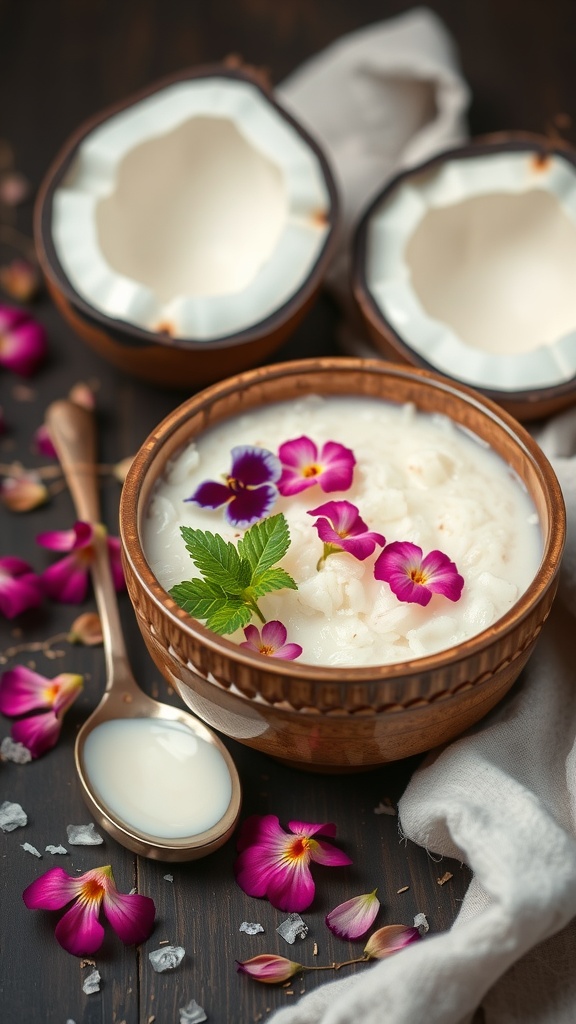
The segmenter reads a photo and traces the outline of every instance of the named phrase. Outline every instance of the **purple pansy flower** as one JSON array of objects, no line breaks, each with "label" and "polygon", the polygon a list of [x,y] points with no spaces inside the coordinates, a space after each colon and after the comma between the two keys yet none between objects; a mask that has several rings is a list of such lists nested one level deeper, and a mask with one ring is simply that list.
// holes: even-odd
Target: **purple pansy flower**
[{"label": "purple pansy flower", "polygon": [[16,557],[10,556],[0,557],[0,612],[10,620],[30,608],[38,607],[42,603],[43,597],[43,592],[40,579],[26,562]]},{"label": "purple pansy flower", "polygon": [[[67,552],[66,556],[46,569],[41,575],[43,590],[51,599],[65,603],[81,603],[84,599],[88,591],[90,567],[94,559],[94,539],[96,531],[103,528],[78,520],[72,529],[63,531],[50,531],[39,535],[36,539],[41,546],[56,551]],[[106,540],[115,590],[122,590],[125,585],[120,553],[120,543],[118,538],[106,536]]]},{"label": "purple pansy flower", "polygon": [[45,331],[41,324],[24,311],[16,307],[5,305],[0,305],[0,365],[24,376],[30,376],[35,370],[46,354],[47,344]]},{"label": "purple pansy flower", "polygon": [[282,467],[282,473],[278,486],[280,493],[284,496],[292,496],[318,483],[324,492],[345,491],[351,486],[354,468],[356,462],[353,452],[337,442],[329,441],[324,444],[319,455],[317,445],[306,435],[281,444],[278,452]]},{"label": "purple pansy flower", "polygon": [[302,654],[302,647],[295,643],[286,643],[287,637],[287,631],[283,623],[278,620],[271,620],[264,624],[261,631],[254,625],[249,625],[244,628],[245,641],[238,645],[263,655],[288,660],[294,660]]},{"label": "purple pansy flower", "polygon": [[231,450],[232,464],[230,473],[225,477],[225,483],[210,481],[203,482],[187,500],[202,507],[216,509],[226,504],[225,516],[228,522],[235,527],[246,528],[266,516],[273,506],[278,496],[277,482],[281,475],[282,469],[279,459],[271,452],[266,449],[252,446],[237,446]]},{"label": "purple pansy flower", "polygon": [[434,550],[424,557],[422,549],[417,545],[410,542],[393,542],[384,548],[376,561],[374,568],[374,577],[387,583],[400,601],[415,603],[425,606],[430,602],[433,594],[439,594],[455,602],[460,598],[464,584],[464,579],[458,572],[455,564],[442,551]]},{"label": "purple pansy flower", "polygon": [[370,530],[360,516],[356,506],[345,500],[339,500],[328,502],[307,513],[312,516],[321,516],[314,524],[320,538],[324,543],[324,553],[318,564],[318,568],[328,555],[345,550],[359,560],[364,560],[372,554],[377,544],[384,545],[386,540],[383,535]]}]

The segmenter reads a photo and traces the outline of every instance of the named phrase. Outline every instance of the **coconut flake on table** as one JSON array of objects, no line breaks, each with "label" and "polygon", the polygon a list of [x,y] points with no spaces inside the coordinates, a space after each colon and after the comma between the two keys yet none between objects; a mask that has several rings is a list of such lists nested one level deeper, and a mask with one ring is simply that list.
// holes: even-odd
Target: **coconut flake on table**
[{"label": "coconut flake on table", "polygon": [[4,801],[0,806],[0,827],[4,832],[8,832],[20,827],[24,827],[27,823],[27,814],[19,804],[8,801]]},{"label": "coconut flake on table", "polygon": [[88,824],[74,825],[68,825],[66,828],[68,840],[71,845],[99,845],[104,842],[103,837],[96,832],[93,822]]},{"label": "coconut flake on table", "polygon": [[[400,405],[371,398],[309,396],[293,402],[279,403],[238,416],[210,429],[175,456],[155,488],[143,526],[143,546],[153,572],[166,590],[198,574],[179,533],[182,525],[220,533],[226,541],[237,542],[239,531],[226,523],[223,510],[203,509],[186,500],[203,480],[218,480],[229,470],[232,447],[251,444],[276,452],[280,444],[306,433],[319,447],[330,439],[352,449],[356,459],[353,484],[346,492],[325,493],[317,485],[289,498],[279,497],[270,514],[283,513],[289,525],[291,545],[280,565],[295,578],[299,591],[279,590],[261,599],[266,619],[280,619],[287,628],[289,640],[303,646],[302,663],[336,666],[393,664],[446,649],[480,632],[510,609],[534,577],[541,559],[542,537],[534,506],[517,475],[488,445],[441,414],[425,415],[409,404]],[[459,602],[435,594],[427,607],[399,601],[386,584],[374,579],[373,565],[381,549],[362,562],[345,553],[332,554],[317,572],[322,545],[308,511],[330,500],[345,500],[355,504],[369,529],[382,533],[388,541],[411,541],[426,553],[438,548],[454,561],[466,584]],[[230,638],[240,643],[244,638],[241,629]]]}]

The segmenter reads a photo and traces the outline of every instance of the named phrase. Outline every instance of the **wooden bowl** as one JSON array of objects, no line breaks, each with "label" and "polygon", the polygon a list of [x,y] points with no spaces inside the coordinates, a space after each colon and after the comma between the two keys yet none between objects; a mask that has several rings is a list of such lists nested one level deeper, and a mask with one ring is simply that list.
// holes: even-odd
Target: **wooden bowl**
[{"label": "wooden bowl", "polygon": [[[360,359],[328,358],[291,362],[247,372],[203,391],[170,414],[141,446],[127,477],[120,506],[120,528],[128,589],[146,645],[159,670],[194,712],[211,726],[230,737],[291,764],[317,771],[348,771],[368,768],[430,749],[451,739],[480,719],[505,695],[526,663],[552,605],[565,535],[565,513],[561,490],[551,466],[535,442],[513,418],[471,390],[426,371]],[[141,544],[141,525],[153,487],[176,452],[208,428],[249,410],[309,394],[365,396],[404,403],[409,402],[425,413],[442,412],[489,444],[515,471],[531,495],[539,515],[543,537],[543,558],[533,581],[511,609],[485,631],[448,650],[400,664],[377,667],[343,668],[313,666],[259,656],[210,631],[179,608],[158,582],[148,564]]]},{"label": "wooden bowl", "polygon": [[[318,144],[274,99],[256,70],[224,65],[193,68],[167,77],[84,122],[65,144],[47,172],[37,198],[34,220],[35,243],[40,264],[54,303],[78,335],[93,349],[123,372],[160,385],[182,389],[196,388],[260,363],[282,344],[313,304],[334,248],[339,207],[333,175]],[[178,256],[168,240],[162,249],[153,233],[143,241],[135,236],[168,197],[192,188],[197,206],[207,207],[209,185],[201,175],[218,185],[225,168],[232,179],[223,195],[235,215],[243,206],[242,188],[236,186],[234,164],[214,143],[212,174],[197,168],[196,158],[201,146],[174,142],[174,159],[161,161],[157,150],[180,131],[211,119],[192,112],[170,133],[161,122],[143,145],[157,145],[155,161],[167,169],[178,163],[181,185],[167,187],[154,200],[145,195],[147,213],[131,210],[128,228],[123,218],[118,228],[118,213],[128,208],[127,192],[136,194],[142,207],[142,169],[152,165],[143,158],[138,172],[131,170],[137,187],[128,190],[119,169],[144,146],[139,142],[109,169],[106,145],[95,160],[94,143],[104,129],[122,139],[117,120],[136,111],[141,123],[158,101],[178,104],[183,90],[204,87],[216,95],[211,123],[232,125],[236,140],[270,168],[287,208],[271,251],[259,252],[255,278],[266,278],[265,299],[255,306],[250,287],[231,282],[219,293],[214,279],[209,286],[189,283],[190,292],[163,303],[171,314],[157,315],[160,292],[128,268],[143,252],[142,264],[153,262],[166,287],[177,271],[189,282],[182,264],[189,258],[197,268],[208,262],[207,250],[241,268],[244,252],[240,240],[227,237],[226,244],[210,230],[223,204],[217,192],[212,222],[202,209],[190,214],[183,197],[181,219],[191,224]],[[274,150],[269,140],[247,141],[218,106],[218,89],[239,92],[275,122]],[[101,204],[110,201],[110,193],[118,205],[107,221],[124,264],[114,263],[101,244]],[[301,147],[303,167],[293,155],[290,175],[281,161],[279,137]],[[195,316],[196,334],[176,310],[181,299],[204,303]],[[266,222],[266,204],[245,167],[241,186],[252,188],[251,200]],[[57,227],[63,201],[70,202],[70,192],[74,197],[64,229]],[[241,237],[248,246],[252,231],[245,224]],[[84,289],[75,278],[77,268],[83,268]],[[76,210],[92,209],[80,223]],[[317,239],[309,250],[302,241],[304,237]],[[90,289],[102,289],[102,301],[97,300]],[[242,299],[242,316],[231,310]],[[203,237],[198,226],[203,216],[206,221]],[[211,270],[218,282],[224,271]],[[289,259],[290,274],[281,266]],[[158,189],[152,170],[152,188]],[[217,322],[209,320],[216,310]],[[299,203],[298,217],[292,208]]]},{"label": "wooden bowl", "polygon": [[366,334],[385,358],[433,370],[476,389],[524,422],[546,417],[576,403],[576,305],[573,299],[571,266],[576,265],[576,228],[572,211],[576,197],[576,152],[567,144],[528,134],[498,133],[441,153],[399,174],[376,195],[358,222],[354,242],[353,291]]}]

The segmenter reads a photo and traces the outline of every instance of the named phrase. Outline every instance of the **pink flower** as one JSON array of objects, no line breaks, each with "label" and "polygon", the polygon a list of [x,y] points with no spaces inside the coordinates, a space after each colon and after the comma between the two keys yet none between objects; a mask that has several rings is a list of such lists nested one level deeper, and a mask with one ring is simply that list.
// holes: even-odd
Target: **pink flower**
[{"label": "pink flower", "polygon": [[434,594],[439,594],[455,602],[460,598],[464,582],[463,577],[459,575],[455,564],[445,554],[438,550],[433,550],[424,559],[421,547],[409,542],[393,542],[384,548],[376,561],[374,568],[374,575],[376,579],[387,582],[395,595],[402,601],[416,603],[426,607]]},{"label": "pink flower", "polygon": [[51,680],[24,666],[19,666],[3,673],[0,679],[0,712],[9,717],[14,717],[41,709],[48,709],[41,713],[22,719],[12,725],[11,734],[14,741],[24,743],[34,759],[54,746],[59,738],[64,714],[76,699],[83,687],[83,676],[64,672]]},{"label": "pink flower", "polygon": [[52,868],[33,882],[24,890],[23,899],[28,909],[58,910],[75,901],[57,924],[55,932],[56,939],[65,950],[76,956],[83,956],[95,953],[101,945],[104,937],[104,929],[99,920],[101,906],[108,920],[122,941],[128,944],[139,944],[150,936],[154,924],[155,908],[153,900],[148,897],[137,894],[123,895],[117,890],[110,865],[89,870],[80,876],[72,877],[60,867]]},{"label": "pink flower", "polygon": [[357,896],[339,905],[325,917],[325,923],[332,932],[343,939],[351,940],[358,939],[367,932],[373,923],[380,907],[380,902],[376,895],[376,889],[371,893]]},{"label": "pink flower", "polygon": [[382,959],[401,950],[410,944],[422,938],[417,928],[400,925],[391,925],[379,929],[371,935],[364,949],[366,956],[371,959]]},{"label": "pink flower", "polygon": [[50,435],[49,430],[46,424],[42,424],[35,432],[34,437],[34,445],[38,453],[47,458],[56,459],[58,458],[57,453]]},{"label": "pink flower", "polygon": [[315,885],[308,867],[311,861],[329,866],[341,866],[351,864],[351,858],[333,846],[315,837],[319,835],[335,836],[335,824],[311,824],[295,821],[287,823],[292,834],[286,833],[280,826],[278,817],[271,815],[253,815],[246,820],[241,828],[238,841],[239,856],[235,865],[236,881],[246,894],[257,897],[267,897],[273,906],[283,911],[294,912],[306,909],[314,899]]},{"label": "pink flower", "polygon": [[281,474],[281,464],[273,453],[265,449],[251,446],[239,446],[232,449],[232,464],[230,474],[225,477],[225,483],[206,481],[199,486],[190,498],[184,499],[202,507],[216,509],[226,504],[225,517],[230,524],[242,528],[247,528],[268,514],[278,497],[278,489],[276,484]]},{"label": "pink flower", "polygon": [[273,657],[288,660],[294,660],[302,654],[302,647],[295,643],[286,643],[287,637],[287,631],[283,623],[278,620],[272,620],[263,625],[261,633],[255,625],[249,625],[244,628],[245,641],[240,643],[239,646],[269,657]]},{"label": "pink flower", "polygon": [[295,960],[287,960],[285,956],[277,956],[273,953],[261,953],[260,956],[254,956],[247,960],[236,960],[236,970],[244,974],[248,974],[256,981],[262,981],[269,985],[274,985],[281,981],[286,981],[299,971],[303,970],[302,964],[297,964]]},{"label": "pink flower", "polygon": [[[41,575],[43,589],[49,598],[64,603],[79,603],[84,600],[88,589],[90,568],[95,556],[94,539],[97,530],[105,529],[79,520],[72,529],[64,531],[51,531],[39,535],[36,539],[40,545],[51,550],[69,552],[66,556],[46,569]],[[117,537],[106,538],[115,590],[121,590],[125,586],[120,554],[120,543]]]},{"label": "pink flower", "polygon": [[0,612],[7,618],[12,619],[28,609],[37,607],[43,602],[43,591],[39,577],[35,574],[27,562],[12,556],[0,557]]},{"label": "pink flower", "polygon": [[307,513],[312,516],[321,516],[314,525],[320,538],[324,543],[324,553],[318,564],[318,568],[329,555],[341,551],[345,551],[362,561],[372,554],[377,544],[385,545],[385,538],[380,534],[369,530],[359,514],[357,507],[346,500],[328,502]]},{"label": "pink flower", "polygon": [[0,365],[5,367],[23,376],[31,376],[46,355],[47,347],[46,334],[42,325],[24,311],[18,308],[6,305],[0,305]]},{"label": "pink flower", "polygon": [[318,483],[324,492],[345,491],[351,486],[354,467],[356,462],[353,452],[339,443],[329,441],[324,444],[319,456],[316,444],[305,435],[284,443],[279,447],[278,455],[282,465],[282,473],[277,487],[283,496],[292,496]]}]

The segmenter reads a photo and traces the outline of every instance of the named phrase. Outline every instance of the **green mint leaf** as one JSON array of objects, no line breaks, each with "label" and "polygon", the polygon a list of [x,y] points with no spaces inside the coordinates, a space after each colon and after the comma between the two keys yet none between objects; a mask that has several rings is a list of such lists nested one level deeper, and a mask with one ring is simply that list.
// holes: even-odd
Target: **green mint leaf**
[{"label": "green mint leaf", "polygon": [[225,541],[220,535],[184,526],[180,529],[186,547],[194,563],[206,581],[221,587],[228,595],[239,595],[250,584],[252,573],[251,565],[248,559],[240,556],[234,544]]},{"label": "green mint leaf", "polygon": [[178,605],[189,614],[196,618],[204,620],[208,628],[220,634],[231,633],[249,622],[251,617],[251,611],[240,597],[226,595],[222,589],[207,581],[195,579],[176,584],[169,592]]},{"label": "green mint leaf", "polygon": [[238,551],[240,558],[247,560],[252,568],[252,580],[277,563],[286,553],[290,544],[290,534],[284,514],[280,513],[264,519],[250,527],[238,542]]},{"label": "green mint leaf", "polygon": [[293,578],[281,567],[267,569],[256,578],[254,578],[250,589],[254,593],[255,597],[260,597],[270,592],[286,588],[293,590],[298,590],[297,585]]}]

